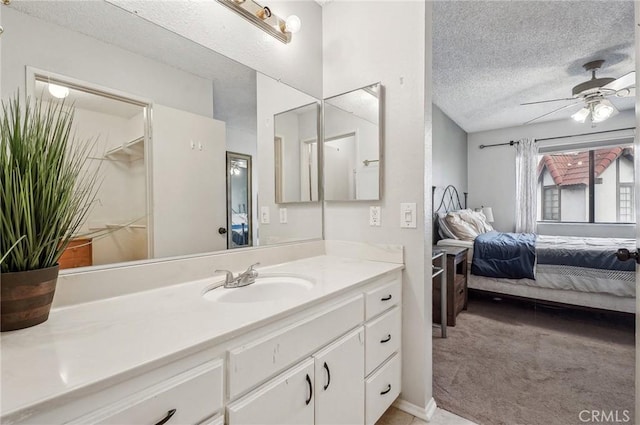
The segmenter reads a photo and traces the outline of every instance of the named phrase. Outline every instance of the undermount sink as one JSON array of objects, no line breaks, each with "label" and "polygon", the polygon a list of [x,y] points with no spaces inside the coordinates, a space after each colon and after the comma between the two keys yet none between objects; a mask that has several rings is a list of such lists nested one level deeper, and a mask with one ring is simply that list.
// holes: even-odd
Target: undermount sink
[{"label": "undermount sink", "polygon": [[205,288],[203,295],[206,300],[224,303],[252,303],[268,301],[273,301],[292,298],[297,298],[304,295],[310,291],[314,285],[314,281],[310,278],[304,276],[291,274],[274,274],[261,273],[253,284],[237,288],[227,288],[215,285]]}]

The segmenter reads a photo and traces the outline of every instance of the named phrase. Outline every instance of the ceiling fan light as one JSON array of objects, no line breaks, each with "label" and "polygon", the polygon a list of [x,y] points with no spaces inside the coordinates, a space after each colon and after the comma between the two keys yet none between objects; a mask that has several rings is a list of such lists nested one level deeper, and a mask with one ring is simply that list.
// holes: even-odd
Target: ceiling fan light
[{"label": "ceiling fan light", "polygon": [[617,112],[616,108],[608,100],[604,99],[594,106],[592,114],[592,121],[595,123],[601,122],[606,120],[612,116]]},{"label": "ceiling fan light", "polygon": [[589,109],[585,107],[583,107],[578,111],[571,116],[571,118],[578,122],[583,123],[585,122],[590,113]]}]

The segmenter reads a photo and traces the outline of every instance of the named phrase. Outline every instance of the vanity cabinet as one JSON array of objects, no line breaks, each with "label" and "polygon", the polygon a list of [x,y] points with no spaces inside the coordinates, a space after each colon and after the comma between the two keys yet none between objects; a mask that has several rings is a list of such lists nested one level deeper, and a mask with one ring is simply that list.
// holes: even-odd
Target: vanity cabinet
[{"label": "vanity cabinet", "polygon": [[[401,281],[399,273],[395,278],[374,281],[360,294],[342,301],[332,303],[319,313],[285,327],[256,340],[229,350],[229,380],[228,385],[230,402],[227,406],[228,425],[267,424],[373,424],[399,395],[401,378],[400,359],[401,331]],[[281,370],[279,375],[261,384],[262,378]],[[282,372],[282,366],[300,361]]]},{"label": "vanity cabinet", "polygon": [[302,304],[260,323],[247,325],[219,340],[200,347],[184,346],[184,351],[175,353],[172,358],[157,359],[137,369],[122,370],[120,374],[50,400],[46,404],[28,408],[12,416],[2,416],[3,423],[141,424],[243,425],[247,424],[288,425],[373,424],[399,395],[401,382],[401,275],[398,271],[375,278],[314,303]]},{"label": "vanity cabinet", "polygon": [[313,358],[308,358],[244,397],[228,405],[228,424],[239,425],[261,424],[266,425],[314,425],[314,400],[313,393],[314,371],[314,362]]},{"label": "vanity cabinet", "polygon": [[[163,380],[106,405],[67,423],[76,425],[93,424],[134,424],[161,423],[190,424],[199,424],[215,416],[223,408],[223,361],[219,360],[210,361]],[[116,394],[125,388],[116,388]],[[172,370],[167,370],[165,375],[171,374]],[[106,398],[110,395],[105,393],[102,397]],[[143,381],[149,377],[141,376]]]},{"label": "vanity cabinet", "polygon": [[362,424],[364,420],[364,411],[356,406],[364,406],[365,395],[364,390],[364,329],[360,327],[314,355],[315,367],[315,383],[314,387],[315,401],[315,425],[341,424]]}]

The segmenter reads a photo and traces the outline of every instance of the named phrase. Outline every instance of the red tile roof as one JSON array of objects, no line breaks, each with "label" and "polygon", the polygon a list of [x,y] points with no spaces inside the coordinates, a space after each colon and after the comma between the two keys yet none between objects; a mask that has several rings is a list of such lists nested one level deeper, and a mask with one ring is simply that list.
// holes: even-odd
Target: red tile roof
[{"label": "red tile roof", "polygon": [[[544,155],[541,159],[538,166],[538,174],[539,178],[545,168],[548,170],[557,186],[588,185],[589,179],[589,152],[583,152],[560,154]],[[625,148],[619,147],[595,150],[595,173],[596,177],[600,176],[623,152]]]}]

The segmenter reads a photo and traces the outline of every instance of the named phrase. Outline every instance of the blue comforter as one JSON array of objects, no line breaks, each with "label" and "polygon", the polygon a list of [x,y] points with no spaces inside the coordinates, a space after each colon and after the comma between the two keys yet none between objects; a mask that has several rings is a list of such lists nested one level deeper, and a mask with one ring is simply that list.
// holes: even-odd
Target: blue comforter
[{"label": "blue comforter", "polygon": [[514,279],[521,278],[535,279],[536,249],[535,250],[536,235],[532,233],[504,233],[493,231],[475,237],[471,273],[476,275],[499,278],[510,278]]}]

